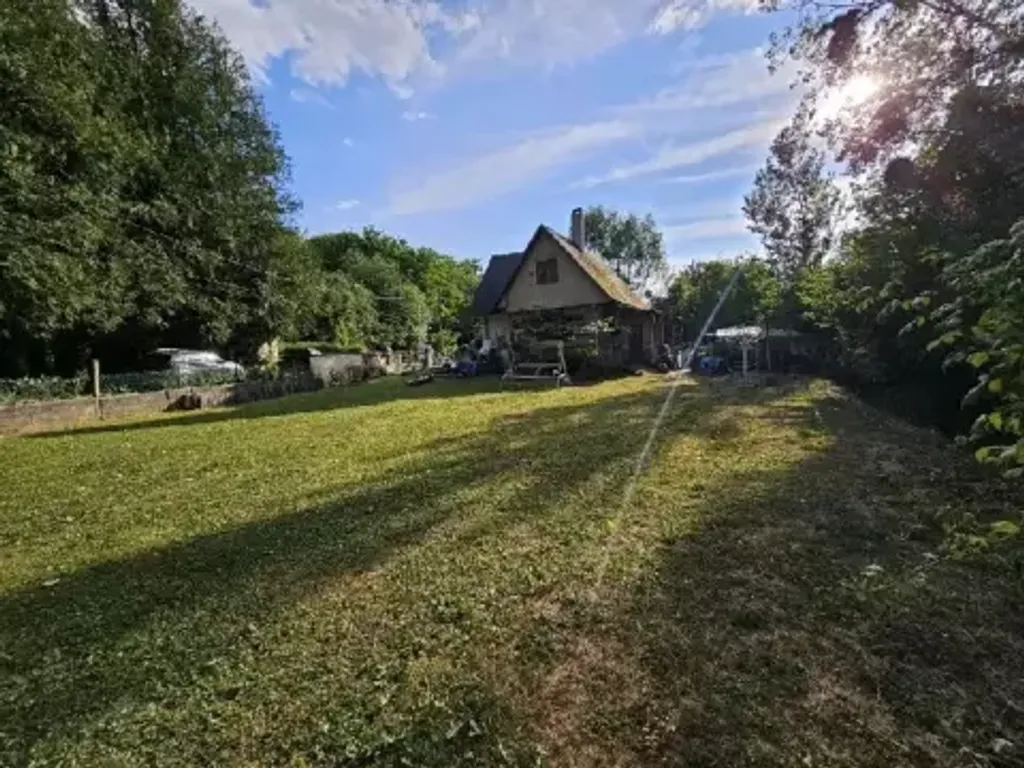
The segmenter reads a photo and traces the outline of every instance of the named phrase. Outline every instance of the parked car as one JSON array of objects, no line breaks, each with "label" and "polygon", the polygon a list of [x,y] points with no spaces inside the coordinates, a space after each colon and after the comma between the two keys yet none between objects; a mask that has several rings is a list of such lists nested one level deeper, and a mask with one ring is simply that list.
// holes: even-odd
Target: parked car
[{"label": "parked car", "polygon": [[154,355],[154,366],[162,370],[167,370],[179,376],[187,376],[201,374],[218,374],[233,375],[240,378],[244,376],[245,370],[243,366],[236,362],[226,360],[217,353],[210,351],[170,348],[157,349]]}]

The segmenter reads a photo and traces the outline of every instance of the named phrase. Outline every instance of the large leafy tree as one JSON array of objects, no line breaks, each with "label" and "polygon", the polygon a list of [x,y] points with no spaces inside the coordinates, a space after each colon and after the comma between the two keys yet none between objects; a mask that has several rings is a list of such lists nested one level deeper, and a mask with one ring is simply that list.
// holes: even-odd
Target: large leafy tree
[{"label": "large leafy tree", "polygon": [[744,200],[744,211],[752,231],[760,235],[766,254],[781,275],[792,283],[803,270],[820,265],[831,247],[839,205],[839,196],[835,185],[825,172],[825,153],[813,145],[807,123],[810,117],[802,112],[792,123],[781,131],[772,143],[766,164],[756,175],[753,189]]},{"label": "large leafy tree", "polygon": [[767,263],[761,260],[747,258],[741,261],[720,259],[695,262],[684,267],[671,282],[663,307],[672,323],[674,336],[681,341],[693,341],[738,268],[742,274],[716,317],[715,327],[725,327],[737,325],[758,325],[769,328],[775,321],[782,304],[782,286]]},{"label": "large leafy tree", "polygon": [[808,114],[838,96],[862,92],[818,124],[836,159],[859,179],[858,226],[845,238],[835,262],[804,276],[796,289],[806,316],[834,331],[848,366],[899,390],[914,386],[920,393],[943,393],[938,421],[963,423],[950,414],[969,387],[971,366],[977,366],[977,382],[966,402],[982,411],[974,435],[1004,446],[980,455],[1010,463],[1019,460],[1016,408],[1023,380],[1016,364],[1020,329],[1008,307],[1020,303],[1014,291],[1024,278],[1016,226],[1024,199],[1024,5],[983,0],[932,0],[820,3],[805,0],[763,2],[763,6],[795,12],[799,22],[773,47],[773,63],[794,60],[808,92],[801,110]]},{"label": "large leafy tree", "polygon": [[820,102],[826,92],[841,93],[852,84],[861,91],[865,85],[879,85],[867,100],[857,99],[829,121],[828,132],[839,153],[857,169],[899,154],[909,145],[925,143],[941,130],[951,105],[949,95],[971,85],[983,84],[1002,91],[1017,88],[1024,61],[1024,8],[1018,3],[987,0],[848,0],[824,3],[813,0],[761,0],[762,7],[797,16],[797,23],[773,45],[772,62],[777,65],[787,58],[796,62],[810,102]]},{"label": "large leafy tree", "polygon": [[68,5],[61,0],[13,0],[0,6],[0,255],[0,371],[27,374],[53,365],[51,345],[55,335],[83,325],[103,332],[115,328],[129,308],[124,289],[130,278],[124,265],[106,256],[110,241],[117,241],[119,190],[126,177],[132,136],[128,126],[114,116],[107,119],[95,106],[105,99],[100,87],[103,58],[84,27],[71,17]]},{"label": "large leafy tree", "polygon": [[600,206],[588,208],[585,213],[586,244],[588,248],[598,253],[615,268],[618,274],[635,288],[641,288],[664,276],[667,267],[662,236],[652,216],[648,215],[642,218],[634,214],[627,214]]},{"label": "large leafy tree", "polygon": [[[321,235],[308,241],[321,267],[328,276],[328,291],[339,285],[347,286],[344,295],[364,306],[368,296],[373,305],[373,322],[344,326],[353,330],[344,341],[332,334],[331,339],[348,346],[374,346],[410,347],[429,339],[438,348],[451,349],[479,278],[477,263],[469,261],[460,261],[428,248],[415,248],[405,241],[367,227],[361,232],[345,232]],[[345,301],[339,296],[323,305],[335,312]],[[314,320],[314,325],[323,329],[323,320]],[[330,276],[344,276],[342,283]]]},{"label": "large leafy tree", "polygon": [[6,150],[0,162],[0,238],[5,254],[0,266],[0,325],[5,341],[0,367],[9,372],[74,369],[95,353],[113,365],[126,364],[156,344],[224,346],[245,354],[267,338],[280,318],[270,298],[277,261],[274,249],[294,207],[285,190],[288,163],[241,60],[216,29],[177,0],[13,0],[0,8],[0,125]]}]

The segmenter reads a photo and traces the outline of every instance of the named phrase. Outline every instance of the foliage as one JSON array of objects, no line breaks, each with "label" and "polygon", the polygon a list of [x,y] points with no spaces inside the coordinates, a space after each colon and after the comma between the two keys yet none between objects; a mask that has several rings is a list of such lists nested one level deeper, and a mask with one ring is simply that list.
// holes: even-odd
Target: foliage
[{"label": "foliage", "polygon": [[648,215],[642,218],[634,214],[627,214],[599,206],[588,208],[585,213],[585,234],[587,247],[601,255],[625,281],[635,288],[643,288],[664,275],[667,269],[662,236],[652,216]]},{"label": "foliage", "polygon": [[967,402],[984,402],[988,405],[972,426],[972,437],[983,445],[977,451],[978,458],[1002,467],[1015,477],[1020,477],[1024,471],[1024,310],[1024,218],[1011,229],[1009,238],[988,243],[962,259],[950,259],[944,271],[944,277],[956,296],[953,301],[936,309],[931,315],[941,334],[931,345],[951,347],[955,350],[947,360],[952,363],[965,361],[979,371],[978,381],[964,397]]},{"label": "foliage", "polygon": [[780,319],[779,314],[783,300],[783,288],[770,266],[763,261],[755,259],[745,259],[740,261],[710,260],[691,263],[678,273],[670,285],[667,297],[662,306],[668,317],[673,329],[674,338],[687,341],[693,341],[737,269],[742,270],[741,278],[721,308],[715,320],[715,327],[746,325],[768,326]]},{"label": "foliage", "polygon": [[70,378],[50,376],[36,377],[26,377],[14,379],[0,379],[0,403],[16,402],[27,400],[45,400],[64,399],[77,397],[87,394],[89,382],[87,375],[81,374],[76,377]]},{"label": "foliage", "polygon": [[221,349],[237,359],[253,359],[259,346],[275,336],[331,338],[346,346],[411,345],[431,336],[448,345],[476,281],[476,267],[371,230],[340,235],[327,254],[319,237],[310,245],[290,228],[296,205],[285,189],[290,170],[276,132],[267,119],[243,58],[229,47],[219,30],[179,0],[10,0],[0,10],[0,375],[71,374],[93,357],[101,358],[107,371],[138,368],[147,352],[161,346]]},{"label": "foliage", "polygon": [[749,309],[745,311],[752,315],[757,324],[766,328],[775,322],[783,305],[784,295],[784,286],[776,275],[776,271],[766,262],[755,259],[743,261],[741,278],[737,286],[738,301]]},{"label": "foliage", "polygon": [[246,378],[235,373],[219,371],[196,371],[186,374],[170,371],[152,371],[148,372],[134,372],[115,374],[101,374],[100,388],[103,395],[158,391],[186,387],[201,387],[235,383]]},{"label": "foliage", "polygon": [[[852,2],[836,5],[800,0],[761,3],[771,10],[797,11],[797,23],[776,41],[770,56],[773,66],[793,60],[806,95],[789,130],[800,142],[819,142],[816,133],[852,178],[854,211],[833,261],[796,277],[797,309],[805,321],[832,333],[842,376],[930,402],[932,421],[949,432],[970,432],[981,458],[1012,468],[1018,457],[1016,361],[1020,334],[1013,309],[1020,272],[1015,225],[1024,204],[1024,8],[1020,4],[967,0],[923,2]],[[827,105],[839,103],[852,86],[862,93],[836,111]],[[787,183],[800,185],[801,173],[784,172]]]},{"label": "foliage", "polygon": [[907,2],[900,0],[854,0],[835,4],[804,0],[760,0],[763,8],[795,14],[798,21],[786,34],[776,39],[771,55],[772,64],[781,65],[786,58],[797,61],[800,81],[806,86],[808,105],[819,104],[828,92],[841,93],[844,86],[866,76],[883,78],[882,86],[864,102],[849,105],[836,116],[827,116],[825,131],[840,157],[859,171],[898,157],[908,146],[928,144],[942,130],[952,104],[950,95],[981,83],[1005,93],[1019,86],[1019,76],[1024,65],[1024,9],[1018,3],[983,0],[935,0]]},{"label": "foliage", "polygon": [[320,235],[308,241],[321,273],[322,301],[309,312],[303,331],[307,337],[329,338],[344,346],[371,346],[409,348],[428,340],[443,352],[453,348],[456,335],[479,279],[476,262],[459,261],[428,248],[414,248],[403,240],[392,237],[368,227],[362,233],[350,232]]},{"label": "foliage", "polygon": [[319,304],[313,305],[312,326],[305,336],[315,338],[332,339],[336,345],[350,349],[365,348],[376,339],[380,323],[375,297],[370,288],[340,272],[326,273],[323,277],[321,298]]},{"label": "foliage", "polygon": [[242,352],[253,350],[284,321],[271,302],[275,243],[294,207],[285,190],[287,162],[242,60],[208,22],[175,0],[30,0],[12,0],[0,9],[0,201],[0,326],[3,337],[0,370],[10,373],[77,370],[90,356],[99,356],[115,367],[156,346],[221,346]]},{"label": "foliage", "polygon": [[[102,373],[100,379],[100,390],[102,395],[109,395],[157,391],[188,386],[209,386],[232,383],[239,381],[239,376],[231,372],[199,371],[188,374],[181,374],[171,371],[150,371],[112,374]],[[15,379],[0,379],[0,403],[27,401],[41,401],[73,398],[91,395],[90,378],[85,373],[72,377],[26,377]]]},{"label": "foliage", "polygon": [[839,204],[837,189],[824,172],[826,154],[812,145],[806,124],[807,114],[800,112],[790,126],[783,129],[773,141],[766,164],[756,175],[753,190],[746,196],[743,209],[753,232],[760,235],[767,257],[778,273],[791,283],[797,279],[801,271],[821,264],[832,244],[832,232]]}]

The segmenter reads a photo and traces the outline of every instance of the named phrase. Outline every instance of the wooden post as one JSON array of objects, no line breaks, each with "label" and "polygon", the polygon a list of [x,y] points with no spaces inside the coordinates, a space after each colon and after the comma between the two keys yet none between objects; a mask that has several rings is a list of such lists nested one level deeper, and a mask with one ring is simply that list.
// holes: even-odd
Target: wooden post
[{"label": "wooden post", "polygon": [[91,384],[93,397],[98,401],[101,395],[100,378],[100,363],[98,359],[91,359]]},{"label": "wooden post", "polygon": [[102,418],[101,402],[100,399],[101,395],[100,374],[100,363],[98,359],[91,359],[90,372],[91,386],[97,418]]}]

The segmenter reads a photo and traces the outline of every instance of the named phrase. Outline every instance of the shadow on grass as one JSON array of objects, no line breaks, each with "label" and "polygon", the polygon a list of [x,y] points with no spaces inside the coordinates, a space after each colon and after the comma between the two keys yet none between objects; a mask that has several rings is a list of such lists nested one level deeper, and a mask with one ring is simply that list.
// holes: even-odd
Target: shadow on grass
[{"label": "shadow on grass", "polygon": [[[61,743],[74,743],[85,728],[111,712],[163,700],[169,691],[202,685],[216,659],[241,653],[259,642],[258,625],[315,591],[321,582],[360,578],[400,550],[421,541],[445,522],[463,517],[470,536],[494,534],[541,513],[600,471],[616,466],[629,467],[646,440],[649,425],[663,398],[661,389],[580,405],[548,407],[508,417],[488,432],[461,439],[440,441],[424,458],[365,487],[344,492],[330,504],[189,540],[122,560],[99,564],[67,575],[54,585],[28,588],[0,597],[0,663],[3,667],[1,753],[18,765]],[[521,469],[528,462],[530,478],[479,520],[459,499],[465,489],[482,488],[505,472]],[[696,391],[693,418],[677,423],[679,429],[698,430],[714,404]],[[203,414],[151,426],[201,422],[205,419],[254,417],[267,403],[238,410],[247,415]],[[330,401],[330,407],[374,403],[373,395],[353,394]],[[484,383],[451,388],[451,395],[483,390]],[[410,388],[410,396],[438,397],[437,391]]]},{"label": "shadow on grass", "polygon": [[[826,429],[837,438],[831,447],[787,471],[751,471],[732,477],[700,506],[698,531],[664,542],[660,567],[607,622],[607,633],[628,656],[634,679],[593,675],[591,735],[612,753],[626,743],[636,765],[765,766],[1021,765],[1024,742],[1024,619],[1020,575],[996,557],[958,563],[942,554],[943,526],[956,516],[1020,512],[1020,491],[986,482],[964,456],[937,448],[932,436],[902,428],[862,407],[825,401],[816,410],[769,406],[769,415],[799,430]],[[643,696],[627,697],[622,691],[643,686]]]},{"label": "shadow on grass", "polygon": [[234,420],[284,416],[353,407],[372,406],[391,401],[444,399],[500,391],[498,378],[484,376],[472,379],[439,379],[421,386],[409,386],[403,377],[390,376],[353,385],[290,395],[239,405],[218,407],[184,414],[168,412],[159,418],[138,420],[120,418],[113,423],[84,426],[25,434],[30,438],[62,437],[71,434],[96,434],[215,423]]}]

